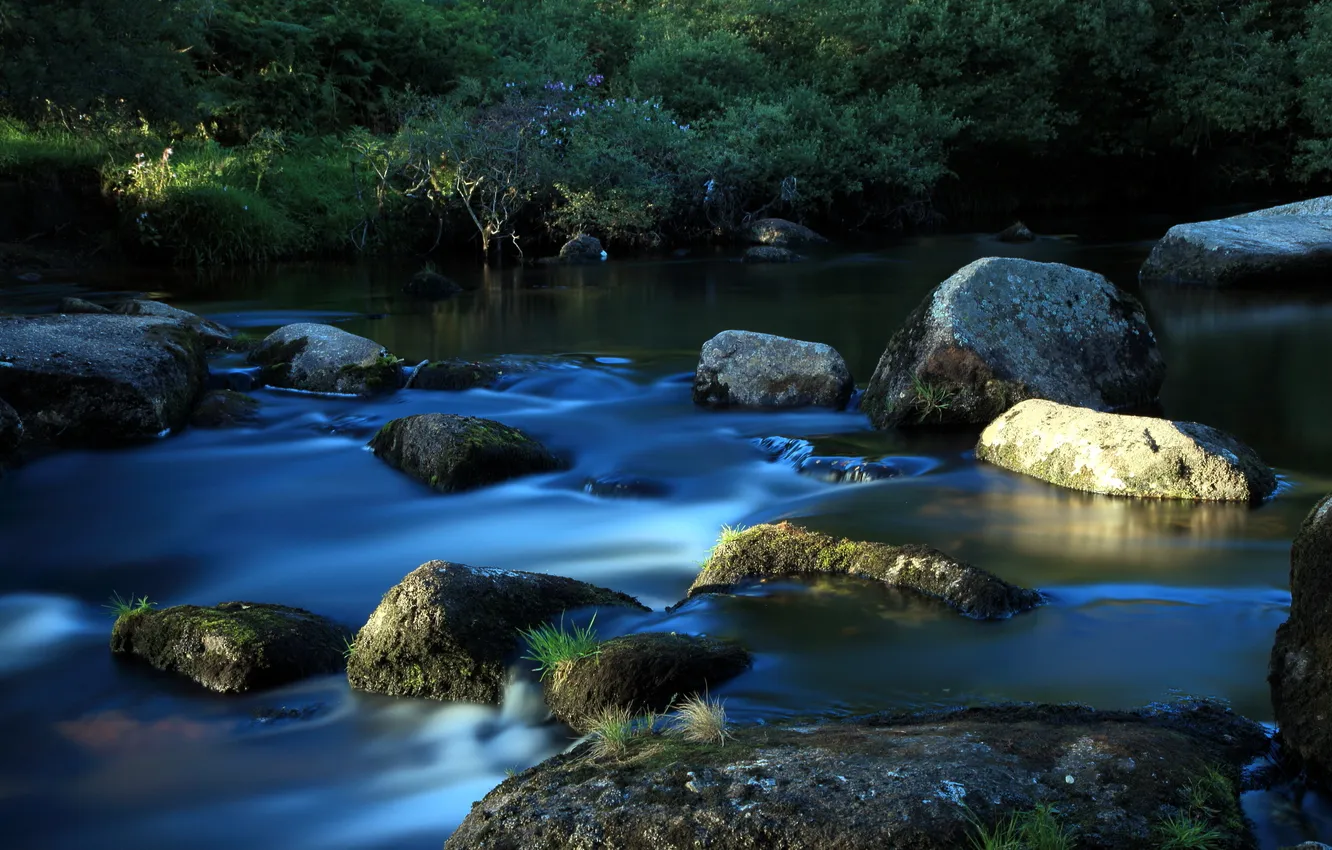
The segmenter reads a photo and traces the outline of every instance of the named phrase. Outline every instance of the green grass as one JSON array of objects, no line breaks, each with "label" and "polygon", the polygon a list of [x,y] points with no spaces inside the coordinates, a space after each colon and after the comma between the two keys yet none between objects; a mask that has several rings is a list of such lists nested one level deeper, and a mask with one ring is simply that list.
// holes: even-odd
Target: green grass
[{"label": "green grass", "polygon": [[156,604],[149,601],[146,596],[135,598],[131,593],[127,598],[123,598],[114,591],[108,603],[102,606],[107,609],[116,618],[144,613],[155,608]]},{"label": "green grass", "polygon": [[917,415],[917,424],[925,424],[932,416],[942,421],[944,411],[948,410],[956,396],[956,390],[924,380],[919,376],[913,376],[913,383]]},{"label": "green grass", "polygon": [[608,758],[619,759],[627,753],[630,741],[637,737],[651,735],[661,716],[654,713],[636,714],[626,707],[608,706],[598,711],[584,722],[591,745],[590,756],[596,759]]},{"label": "green grass", "polygon": [[59,130],[31,130],[22,123],[8,118],[0,118],[0,174],[19,174],[50,171],[95,170],[108,159],[108,145],[100,139]]},{"label": "green grass", "polygon": [[343,656],[345,660],[351,660],[355,655],[357,647],[355,638],[344,638],[344,642],[345,648],[343,652]]},{"label": "green grass", "polygon": [[688,698],[674,708],[676,716],[670,728],[671,732],[690,742],[723,745],[730,734],[727,730],[727,718],[723,703],[719,700],[711,700],[705,695],[695,695]]},{"label": "green grass", "polygon": [[1180,813],[1163,819],[1156,824],[1154,831],[1160,841],[1160,850],[1211,850],[1218,847],[1223,836],[1220,832],[1192,813]]},{"label": "green grass", "polygon": [[543,681],[563,666],[583,658],[596,657],[600,652],[600,642],[594,630],[595,614],[585,627],[574,626],[566,629],[562,618],[560,624],[546,624],[530,629],[519,629],[519,634],[527,643],[529,653],[521,657],[536,662],[538,666],[534,670],[540,673]]},{"label": "green grass", "polygon": [[1056,810],[1051,806],[1039,803],[1031,810],[1013,813],[1001,820],[992,827],[986,827],[970,810],[966,810],[975,831],[970,837],[971,845],[976,850],[1071,850],[1074,846],[1072,838],[1067,829],[1058,819]]}]

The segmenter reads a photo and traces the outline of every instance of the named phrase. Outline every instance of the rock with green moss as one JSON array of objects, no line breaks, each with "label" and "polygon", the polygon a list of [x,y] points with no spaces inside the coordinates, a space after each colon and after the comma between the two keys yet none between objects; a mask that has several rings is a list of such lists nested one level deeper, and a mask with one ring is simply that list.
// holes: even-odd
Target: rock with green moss
[{"label": "rock with green moss", "polygon": [[159,302],[146,299],[131,299],[117,305],[114,312],[125,315],[152,316],[176,321],[186,328],[198,334],[208,347],[225,347],[233,340],[233,332],[219,323],[206,319],[188,311]]},{"label": "rock with green moss", "polygon": [[906,320],[886,346],[860,405],[876,428],[956,424],[982,425],[1024,399],[1041,398],[1098,409],[1114,409],[1154,402],[1164,379],[1165,367],[1141,303],[1098,274],[1064,265],[1008,258],[985,258],[967,265],[934,289]]},{"label": "rock with green moss", "polygon": [[187,605],[120,615],[114,625],[110,644],[113,652],[139,657],[157,669],[177,673],[217,692],[236,693],[271,688],[312,676],[341,671],[350,631],[327,619],[301,609],[263,603],[229,602],[210,607]]},{"label": "rock with green moss", "polygon": [[540,443],[520,430],[492,420],[451,414],[420,414],[389,421],[368,443],[374,454],[392,466],[444,493],[459,492],[525,475],[562,469],[566,464]]},{"label": "rock with green moss", "polygon": [[841,409],[846,405],[854,388],[854,381],[842,356],[832,346],[749,331],[729,330],[718,334],[703,345],[694,379],[692,395],[695,404],[711,407],[785,408],[819,406]]},{"label": "rock with green moss", "polygon": [[713,550],[686,594],[690,597],[705,593],[727,593],[743,582],[785,577],[842,575],[875,581],[942,600],[965,616],[980,619],[1003,619],[1037,606],[1044,600],[1039,592],[1015,586],[980,568],[958,561],[931,547],[913,544],[898,546],[833,537],[781,522],[725,533]]},{"label": "rock with green moss", "polygon": [[[1253,847],[1253,838],[1239,806],[1241,768],[1270,746],[1261,727],[1211,703],[1188,703],[1164,709],[1101,712],[1079,706],[1017,705],[913,715],[884,715],[841,722],[781,723],[735,728],[723,746],[688,742],[661,734],[633,737],[621,756],[597,756],[587,743],[508,779],[475,804],[444,849],[551,850],[580,846],[643,850],[798,848],[902,848],[944,850],[980,846],[979,832],[1042,805],[1052,810],[1074,846],[1083,850],[1156,850],[1164,846],[1167,818],[1187,819],[1216,834],[1211,848]],[[586,844],[572,844],[569,836],[587,836]]]},{"label": "rock with green moss", "polygon": [[555,716],[579,732],[586,731],[589,722],[598,712],[613,708],[627,709],[636,714],[664,712],[672,705],[688,697],[703,693],[748,669],[752,660],[749,652],[739,644],[714,638],[673,633],[638,633],[611,639],[600,644],[597,654],[562,664],[544,678],[545,701]]},{"label": "rock with green moss", "polygon": [[416,369],[406,385],[410,388],[424,390],[455,391],[490,387],[494,385],[504,373],[504,369],[497,364],[456,359],[427,362]]},{"label": "rock with green moss", "polygon": [[807,227],[781,218],[764,218],[754,222],[746,228],[744,235],[750,241],[761,245],[782,248],[791,248],[805,246],[826,244],[829,240]]},{"label": "rock with green moss", "polygon": [[389,590],[356,637],[347,672],[352,688],[391,695],[491,703],[499,702],[508,664],[522,654],[519,630],[535,628],[572,610],[607,605],[646,611],[633,597],[569,578],[519,571],[475,567],[442,561],[424,563]]},{"label": "rock with green moss", "polygon": [[263,367],[263,380],[270,385],[317,392],[365,395],[390,392],[402,385],[402,362],[376,342],[329,325],[313,323],[297,323],[279,328],[263,340],[249,355],[251,362]]},{"label": "rock with green moss", "polygon": [[1269,680],[1275,717],[1280,728],[1279,736],[1285,747],[1323,784],[1332,784],[1332,727],[1327,717],[1332,703],[1332,602],[1332,496],[1324,496],[1314,507],[1303,522],[1292,544],[1290,581],[1291,603],[1289,619],[1278,628],[1269,666]]},{"label": "rock with green moss", "polygon": [[200,428],[232,428],[254,423],[258,418],[260,402],[252,396],[228,389],[209,390],[200,400],[191,417],[191,425]]},{"label": "rock with green moss", "polygon": [[207,377],[206,354],[198,336],[172,321],[151,317],[75,314],[0,318],[0,394],[22,419],[25,451],[64,447],[113,446],[154,438],[185,425]]},{"label": "rock with green moss", "polygon": [[1276,489],[1276,476],[1254,451],[1231,436],[1209,426],[1147,417],[1107,413],[1034,399],[1015,406],[985,428],[976,447],[977,458],[1063,487],[1111,495],[1153,498],[1254,502],[1266,498]]}]

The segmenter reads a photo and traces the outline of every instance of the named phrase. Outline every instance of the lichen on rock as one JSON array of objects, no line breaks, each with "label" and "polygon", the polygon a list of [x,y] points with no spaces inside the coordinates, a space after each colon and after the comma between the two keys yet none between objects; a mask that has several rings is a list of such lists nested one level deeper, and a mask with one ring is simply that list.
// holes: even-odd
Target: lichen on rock
[{"label": "lichen on rock", "polygon": [[749,331],[729,330],[718,334],[703,344],[695,375],[692,394],[695,404],[713,407],[733,406],[767,408],[821,406],[839,409],[845,407],[854,389],[854,380],[841,354],[828,345]]},{"label": "lichen on rock", "polygon": [[263,340],[249,355],[251,362],[263,367],[263,379],[270,385],[317,392],[367,395],[395,391],[402,383],[402,363],[378,343],[329,325],[314,323],[296,323],[279,328]]},{"label": "lichen on rock", "polygon": [[459,492],[529,474],[561,469],[566,464],[540,443],[520,430],[492,420],[449,414],[419,414],[393,420],[382,427],[369,444],[375,456],[442,493]]}]

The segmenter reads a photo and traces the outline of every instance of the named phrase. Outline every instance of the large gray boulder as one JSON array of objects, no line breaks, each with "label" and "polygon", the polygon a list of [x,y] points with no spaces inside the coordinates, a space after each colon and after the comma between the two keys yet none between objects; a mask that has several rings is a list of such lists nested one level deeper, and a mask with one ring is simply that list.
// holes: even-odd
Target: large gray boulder
[{"label": "large gray boulder", "polygon": [[519,630],[538,627],[568,611],[595,606],[626,607],[642,611],[648,610],[630,596],[568,578],[520,571],[476,567],[442,561],[425,562],[389,591],[356,636],[347,671],[352,688],[391,695],[495,703],[500,700],[508,662],[514,661],[521,653]]},{"label": "large gray boulder", "polygon": [[206,344],[212,347],[223,346],[232,341],[234,335],[231,330],[222,325],[187,311],[160,302],[144,299],[131,299],[117,305],[114,312],[125,315],[152,316],[176,321],[186,328],[199,334]]},{"label": "large gray boulder", "polygon": [[1221,219],[1175,225],[1154,247],[1139,273],[1141,281],[1225,287],[1325,284],[1332,271],[1332,195]]},{"label": "large gray boulder", "polygon": [[1332,707],[1332,581],[1332,496],[1325,496],[1315,506],[1303,522],[1292,544],[1290,581],[1291,605],[1289,619],[1278,628],[1270,659],[1269,680],[1275,717],[1280,729],[1279,736],[1285,748],[1298,757],[1308,771],[1326,785],[1332,778],[1332,723],[1328,714]]},{"label": "large gray boulder", "polygon": [[1134,497],[1254,502],[1270,496],[1276,485],[1275,475],[1254,451],[1226,433],[1205,425],[1147,417],[1105,413],[1041,400],[1028,400],[1007,411],[984,429],[975,451],[979,459],[1065,487],[1104,494]]},{"label": "large gray boulder", "polygon": [[376,342],[329,325],[314,323],[296,323],[279,328],[264,339],[250,355],[250,361],[264,367],[263,378],[270,385],[316,392],[366,395],[396,390],[402,383],[401,361]]},{"label": "large gray boulder", "polygon": [[205,352],[199,337],[174,321],[151,317],[80,314],[25,317],[0,317],[0,394],[24,422],[24,443],[34,448],[116,445],[155,437],[184,426],[208,376]]},{"label": "large gray boulder", "polygon": [[779,408],[822,406],[838,409],[845,407],[854,389],[854,381],[842,356],[832,346],[749,331],[729,330],[718,334],[703,345],[693,384],[693,399],[696,404],[714,407],[730,406]]},{"label": "large gray boulder", "polygon": [[784,248],[792,248],[813,245],[827,244],[828,240],[808,227],[781,218],[764,218],[756,221],[747,227],[744,234],[749,241],[762,245]]},{"label": "large gray boulder", "polygon": [[375,455],[389,464],[443,493],[459,492],[525,475],[562,469],[565,464],[543,445],[520,430],[492,420],[449,414],[419,414],[393,420],[382,427],[369,444]]},{"label": "large gray boulder", "polygon": [[1009,258],[985,258],[968,264],[934,289],[907,319],[886,346],[860,405],[877,428],[935,424],[984,424],[1020,401],[1038,397],[1100,410],[1151,403],[1158,395],[1166,369],[1141,304],[1098,274],[1064,265]]}]

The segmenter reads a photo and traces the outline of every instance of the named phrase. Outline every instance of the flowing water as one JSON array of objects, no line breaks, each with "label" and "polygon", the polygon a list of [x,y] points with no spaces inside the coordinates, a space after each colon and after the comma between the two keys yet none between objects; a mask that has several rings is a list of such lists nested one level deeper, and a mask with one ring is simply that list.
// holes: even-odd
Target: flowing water
[{"label": "flowing water", "polygon": [[[737,637],[757,654],[753,670],[715,690],[736,720],[956,705],[998,700],[1077,701],[1113,709],[1189,695],[1219,697],[1255,720],[1272,720],[1265,674],[1273,633],[1288,611],[1289,541],[1313,502],[1332,486],[1332,401],[1323,372],[1332,360],[1332,300],[1293,295],[1142,292],[1170,369],[1162,397],[1168,416],[1220,426],[1253,446],[1283,474],[1280,495],[1260,507],[1132,501],[1065,491],[975,462],[973,434],[877,433],[858,412],[707,412],[691,405],[689,377],[702,342],[723,329],[740,328],[826,342],[840,350],[863,387],[887,339],[929,289],[970,260],[999,253],[1093,268],[1130,289],[1151,242],[1092,232],[1012,247],[972,235],[922,237],[788,267],[746,267],[723,255],[613,262],[590,268],[450,270],[469,290],[451,301],[418,302],[397,293],[411,267],[286,268],[228,278],[142,277],[9,286],[0,308],[42,313],[66,293],[105,300],[122,291],[146,292],[257,335],[294,320],[328,321],[377,340],[410,362],[448,356],[533,355],[548,368],[511,376],[497,389],[450,393],[404,391],[373,401],[265,390],[259,426],[229,431],[191,430],[135,449],[57,454],[0,479],[0,773],[0,817],[7,847],[437,848],[473,803],[505,776],[569,746],[569,731],[547,723],[537,690],[516,683],[501,709],[353,694],[337,675],[245,697],[222,697],[109,655],[106,600],[113,591],[172,604],[248,599],[300,606],[358,626],[400,577],[430,558],[567,575],[638,595],[654,614],[601,621],[602,635],[664,628]],[[1051,596],[1050,605],[1005,622],[970,622],[929,601],[864,585],[781,583],[663,611],[680,599],[721,528],[781,519],[861,539],[927,543]],[[439,496],[375,459],[363,444],[385,420],[430,410],[487,416],[525,429],[573,461],[570,469],[458,495]],[[753,442],[766,436],[813,437],[820,453],[883,458],[907,474],[871,483],[828,483],[771,460]],[[1332,834],[1332,810],[1323,799],[1279,789],[1245,797],[1265,847]],[[664,495],[605,499],[585,492],[586,479],[615,474],[651,480]]]}]

